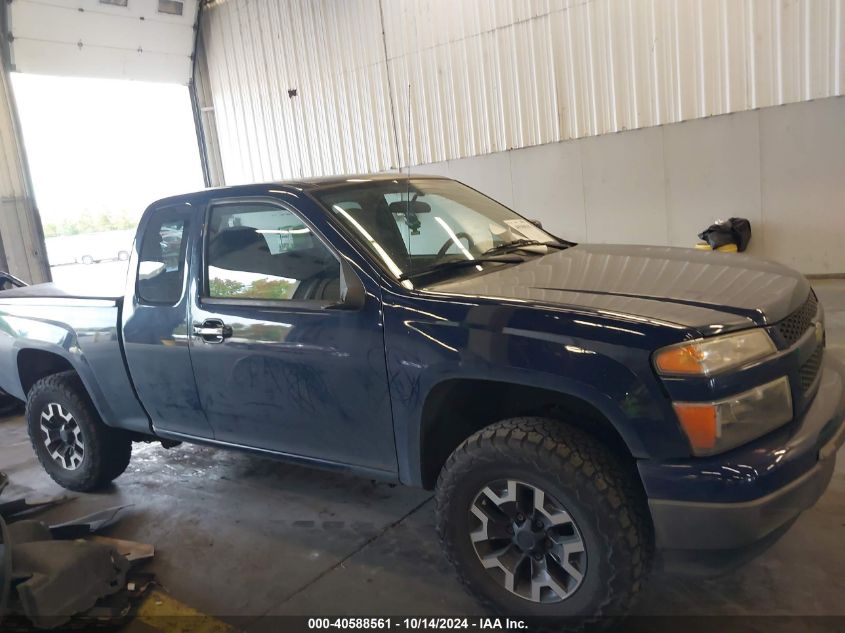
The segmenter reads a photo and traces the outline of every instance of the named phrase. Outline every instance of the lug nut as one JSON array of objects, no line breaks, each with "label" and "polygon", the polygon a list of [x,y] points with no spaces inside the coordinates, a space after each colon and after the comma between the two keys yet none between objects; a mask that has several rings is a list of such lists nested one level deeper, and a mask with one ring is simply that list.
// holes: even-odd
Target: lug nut
[{"label": "lug nut", "polygon": [[524,522],[525,518],[523,514],[519,513],[516,518],[517,522],[520,524],[522,524]]},{"label": "lug nut", "polygon": [[534,559],[539,562],[540,561],[542,561],[543,557],[544,556],[540,553],[535,553],[534,555]]},{"label": "lug nut", "polygon": [[514,530],[512,526],[508,526],[507,529],[507,533],[511,535],[515,534],[514,533]]},{"label": "lug nut", "polygon": [[536,530],[540,530],[543,528],[543,524],[540,520],[536,520],[534,523],[534,527]]}]

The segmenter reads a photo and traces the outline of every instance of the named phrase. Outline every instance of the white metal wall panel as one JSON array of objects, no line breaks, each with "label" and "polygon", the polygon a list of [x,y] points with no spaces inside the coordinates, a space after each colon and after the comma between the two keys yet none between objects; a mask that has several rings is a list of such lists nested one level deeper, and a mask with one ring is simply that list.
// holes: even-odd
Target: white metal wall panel
[{"label": "white metal wall panel", "polygon": [[[842,94],[845,69],[842,36],[845,25],[845,0],[373,0],[225,0],[211,3],[204,15],[204,35],[209,64],[210,84],[227,182],[391,169],[402,163],[422,164]],[[408,123],[408,84],[411,88],[410,130]],[[288,97],[287,89],[297,88],[298,97]]]},{"label": "white metal wall panel", "polygon": [[129,0],[126,7],[104,4],[97,0],[13,0],[9,6],[9,28],[13,37],[10,47],[13,67],[19,72],[142,80],[187,84],[191,75],[197,0],[184,0],[182,16],[158,12],[158,0]]},{"label": "white metal wall panel", "polygon": [[274,179],[304,175],[379,170],[387,168],[395,156],[390,101],[381,35],[378,3],[367,0],[332,2],[255,0],[214,3],[207,8],[203,29],[203,44],[207,55],[209,79],[226,183]]},{"label": "white metal wall panel", "polygon": [[[427,0],[396,0],[384,4],[387,52],[398,113],[407,109],[405,86],[412,85],[412,163],[423,163],[667,123],[841,94],[843,71],[843,0],[566,0],[536,2]],[[405,136],[398,138],[404,155]]]}]

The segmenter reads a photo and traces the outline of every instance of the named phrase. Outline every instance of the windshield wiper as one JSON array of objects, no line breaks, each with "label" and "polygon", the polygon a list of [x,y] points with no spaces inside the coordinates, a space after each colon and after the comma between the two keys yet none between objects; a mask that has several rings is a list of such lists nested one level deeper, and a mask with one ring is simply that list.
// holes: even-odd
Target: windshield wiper
[{"label": "windshield wiper", "polygon": [[484,256],[474,259],[462,259],[438,263],[418,271],[410,273],[404,273],[397,278],[401,281],[409,280],[442,271],[485,263],[521,263],[525,261],[523,257],[516,255],[505,255],[501,256],[485,257]]},{"label": "windshield wiper", "polygon": [[544,246],[559,249],[569,248],[570,244],[562,242],[552,241],[543,242],[531,239],[517,239],[499,245],[485,251],[482,255],[489,255],[508,252],[514,250],[519,250],[526,247],[539,246]]}]

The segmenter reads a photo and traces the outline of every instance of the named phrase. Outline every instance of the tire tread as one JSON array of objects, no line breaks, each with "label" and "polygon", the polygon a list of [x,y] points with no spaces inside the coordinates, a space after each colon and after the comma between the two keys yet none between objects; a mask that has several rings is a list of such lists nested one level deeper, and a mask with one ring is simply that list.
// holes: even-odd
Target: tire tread
[{"label": "tire tread", "polygon": [[[526,461],[539,472],[549,473],[550,460],[567,475],[593,488],[589,497],[599,499],[609,515],[616,518],[617,529],[612,537],[605,535],[607,551],[620,550],[627,552],[623,557],[608,556],[611,572],[604,595],[593,613],[585,614],[584,625],[603,617],[626,613],[642,587],[648,574],[653,553],[653,530],[644,495],[639,485],[615,455],[597,438],[571,425],[555,419],[531,417],[521,417],[501,421],[480,430],[460,444],[449,457],[440,473],[436,487],[435,506],[437,529],[448,558],[458,572],[460,581],[485,608],[495,612],[498,605],[476,589],[453,557],[454,548],[448,542],[449,536],[445,527],[450,509],[447,501],[454,496],[454,490],[465,474],[482,465],[501,460],[505,462]],[[568,485],[553,471],[560,484],[580,500],[585,491]]]},{"label": "tire tread", "polygon": [[[125,471],[131,458],[132,444],[131,439],[121,430],[108,427],[102,421],[76,371],[67,371],[50,375],[36,382],[28,393],[26,408],[27,428],[31,445],[42,467],[55,482],[65,488],[79,492],[90,492],[104,487]],[[77,423],[85,424],[86,459],[93,459],[93,466],[87,469],[84,477],[76,481],[63,480],[56,473],[52,461],[37,447],[41,440],[33,428],[30,416],[40,414],[32,410],[32,402],[45,392],[60,394],[73,409],[81,413],[82,420],[77,419]]]}]

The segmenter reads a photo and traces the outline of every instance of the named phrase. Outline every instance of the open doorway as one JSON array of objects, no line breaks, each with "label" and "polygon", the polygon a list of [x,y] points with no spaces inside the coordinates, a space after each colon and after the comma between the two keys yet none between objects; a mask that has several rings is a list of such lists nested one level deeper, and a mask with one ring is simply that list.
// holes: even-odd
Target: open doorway
[{"label": "open doorway", "polygon": [[60,284],[76,286],[97,283],[99,288],[122,289],[136,225],[146,206],[155,199],[204,187],[188,88],[181,85],[120,80],[94,79],[13,73],[12,77],[37,205],[42,219],[53,280]]}]

